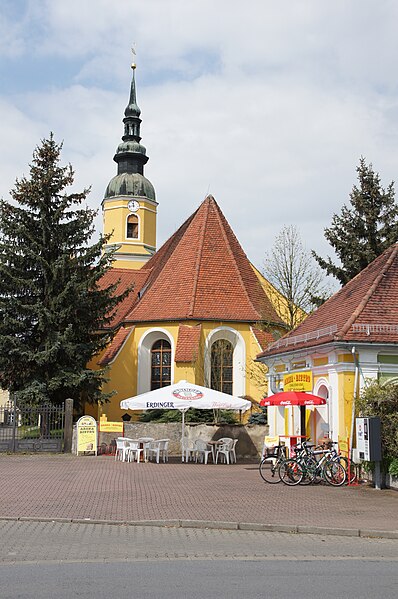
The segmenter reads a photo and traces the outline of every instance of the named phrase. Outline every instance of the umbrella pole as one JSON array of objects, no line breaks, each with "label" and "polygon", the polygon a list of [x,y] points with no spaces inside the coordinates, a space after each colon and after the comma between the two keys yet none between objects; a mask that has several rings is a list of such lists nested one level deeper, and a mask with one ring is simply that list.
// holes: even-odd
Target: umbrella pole
[{"label": "umbrella pole", "polygon": [[182,435],[181,439],[182,453],[182,462],[186,461],[185,460],[184,449],[185,451],[185,413],[186,409],[181,409],[182,417]]}]

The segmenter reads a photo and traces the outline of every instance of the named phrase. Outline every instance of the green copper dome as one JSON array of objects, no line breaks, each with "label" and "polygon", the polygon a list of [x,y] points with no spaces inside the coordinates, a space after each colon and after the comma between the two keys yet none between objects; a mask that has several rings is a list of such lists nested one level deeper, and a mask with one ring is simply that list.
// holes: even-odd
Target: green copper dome
[{"label": "green copper dome", "polygon": [[105,194],[105,199],[116,196],[124,196],[145,197],[154,201],[156,201],[154,188],[150,181],[142,175],[138,173],[121,173],[112,178],[107,187]]},{"label": "green copper dome", "polygon": [[125,152],[138,153],[143,154],[141,155],[146,155],[146,148],[141,144],[135,140],[130,140],[126,141],[122,141],[119,145],[116,151],[116,154],[120,154]]}]

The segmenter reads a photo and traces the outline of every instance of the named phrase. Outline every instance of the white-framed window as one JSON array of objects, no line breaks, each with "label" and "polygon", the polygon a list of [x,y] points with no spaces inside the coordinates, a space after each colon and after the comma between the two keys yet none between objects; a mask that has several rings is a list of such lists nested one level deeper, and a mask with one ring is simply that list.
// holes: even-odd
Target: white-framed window
[{"label": "white-framed window", "polygon": [[171,345],[169,341],[165,339],[159,339],[153,343],[151,350],[151,390],[158,389],[171,384]]},{"label": "white-framed window", "polygon": [[211,363],[210,374],[211,381],[210,379],[211,388],[228,394],[232,395],[233,391],[233,355],[234,349],[232,343],[225,339],[218,339],[212,343],[210,351],[211,352],[210,359]]},{"label": "white-framed window", "polygon": [[244,341],[240,333],[231,327],[218,327],[209,334],[206,340],[204,361],[205,367],[205,385],[218,390],[238,396],[244,396],[246,392],[246,350]]},{"label": "white-framed window", "polygon": [[174,361],[175,349],[174,340],[167,330],[160,328],[154,328],[144,333],[139,341],[138,350],[137,391],[138,395],[174,382]]}]

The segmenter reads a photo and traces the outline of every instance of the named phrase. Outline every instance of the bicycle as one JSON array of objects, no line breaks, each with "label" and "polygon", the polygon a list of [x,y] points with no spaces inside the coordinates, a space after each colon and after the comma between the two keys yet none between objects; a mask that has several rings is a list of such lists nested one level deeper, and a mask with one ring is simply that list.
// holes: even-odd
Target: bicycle
[{"label": "bicycle", "polygon": [[[346,481],[346,471],[339,461],[333,457],[333,454],[329,451],[316,452],[312,450],[313,446],[304,441],[295,447],[296,457],[288,460],[280,466],[279,474],[282,481],[289,486],[294,486],[300,484],[309,484],[324,481],[333,486],[341,486]],[[322,452],[322,456],[319,460],[315,456]]]},{"label": "bicycle", "polygon": [[333,446],[338,444],[334,441],[329,441],[329,442],[319,447],[327,447],[331,453],[332,459],[335,459],[341,463],[345,470],[347,475],[346,480],[346,484],[352,484],[358,478],[358,474],[356,464],[351,461],[349,461],[347,457],[343,456],[337,452],[337,449]]},{"label": "bicycle", "polygon": [[287,448],[283,445],[278,445],[272,448],[267,448],[266,454],[262,459],[259,465],[259,471],[260,475],[264,481],[270,484],[276,484],[280,482],[279,469],[281,465],[287,458]]},{"label": "bicycle", "polygon": [[[347,476],[346,470],[340,462],[340,455],[335,451],[322,449],[320,452],[318,448],[312,449],[314,446],[307,445],[308,450],[307,454],[304,458],[304,473],[310,482],[317,483],[324,481],[333,486],[340,486],[345,483]],[[317,458],[320,454],[323,457]]]},{"label": "bicycle", "polygon": [[[357,480],[358,476],[357,468],[353,461],[338,453],[336,447],[331,447],[330,450],[334,458],[340,462],[347,474],[347,478],[346,483],[351,484]],[[337,441],[332,441],[330,445],[337,445]]]}]

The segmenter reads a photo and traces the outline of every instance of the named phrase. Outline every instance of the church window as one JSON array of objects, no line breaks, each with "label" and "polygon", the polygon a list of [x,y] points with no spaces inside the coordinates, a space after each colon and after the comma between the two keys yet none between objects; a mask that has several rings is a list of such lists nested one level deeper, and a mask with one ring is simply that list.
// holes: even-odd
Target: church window
[{"label": "church window", "polygon": [[139,226],[138,221],[138,216],[136,215],[129,215],[127,219],[127,235],[126,233],[127,238],[134,239],[138,239],[138,230]]},{"label": "church window", "polygon": [[233,346],[227,339],[218,339],[211,345],[211,388],[232,395],[233,385]]},{"label": "church window", "polygon": [[171,384],[171,344],[166,340],[160,339],[153,344],[151,350],[151,390],[157,389]]}]

